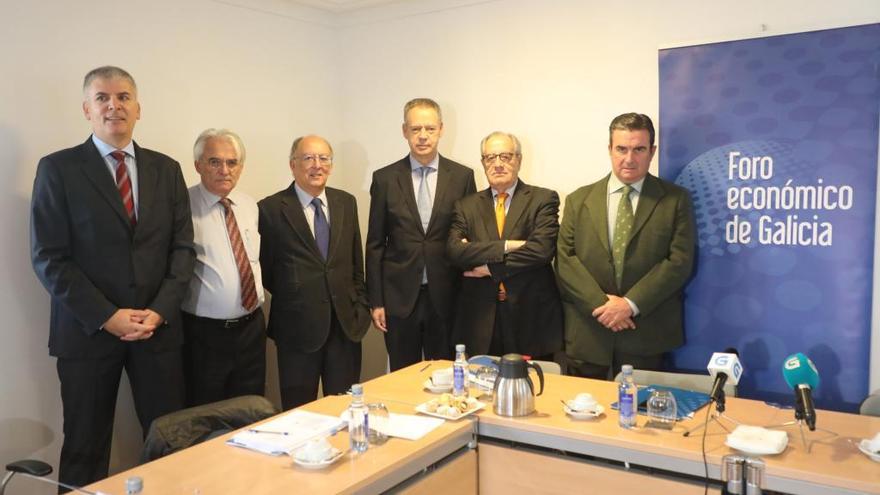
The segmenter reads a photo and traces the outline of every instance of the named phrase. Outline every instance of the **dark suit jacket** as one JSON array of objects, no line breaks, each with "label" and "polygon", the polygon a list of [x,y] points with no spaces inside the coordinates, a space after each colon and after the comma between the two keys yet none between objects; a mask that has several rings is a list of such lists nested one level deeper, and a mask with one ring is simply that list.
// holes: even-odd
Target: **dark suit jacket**
[{"label": "dark suit jacket", "polygon": [[452,216],[452,209],[455,201],[476,191],[473,170],[440,156],[437,183],[432,210],[427,232],[423,229],[416,202],[409,155],[399,161],[375,171],[373,175],[368,231],[366,242],[366,277],[371,307],[385,307],[387,314],[404,318],[413,311],[419,292],[423,270],[427,266],[428,289],[435,310],[444,318],[450,317],[460,272],[450,264],[444,255],[446,240]]},{"label": "dark suit jacket", "polygon": [[90,137],[84,144],[45,156],[39,163],[32,193],[30,233],[32,263],[37,276],[51,295],[50,352],[54,356],[72,358],[107,356],[124,349],[125,343],[99,328],[120,308],[149,308],[163,316],[167,321],[150,339],[136,343],[146,349],[163,350],[183,344],[179,309],[194,267],[193,233],[187,189],[178,163],[167,156],[135,145],[139,198],[137,227],[131,227],[114,180]]},{"label": "dark suit jacket", "polygon": [[[462,286],[459,293],[453,342],[466,344],[468,352],[473,355],[487,353],[491,342],[499,282],[503,282],[507,292],[507,301],[516,327],[515,332],[520,353],[536,356],[549,354],[561,349],[563,323],[559,296],[551,263],[555,254],[559,225],[558,221],[559,201],[557,193],[551,190],[528,185],[519,180],[506,216],[503,235],[499,238],[491,189],[487,189],[459,200],[455,205],[454,216],[447,245],[447,254],[454,264],[465,270],[487,263],[492,276],[480,278],[462,277]],[[502,239],[525,240],[526,245],[504,255],[504,243]]]},{"label": "dark suit jacket", "polygon": [[369,328],[370,318],[364,282],[363,258],[356,200],[353,195],[337,189],[325,188],[329,212],[330,235],[328,260],[324,260],[319,251],[292,183],[288,188],[259,201],[259,229],[261,237],[260,260],[264,287],[271,293],[272,299],[267,334],[276,341],[303,352],[315,352],[325,344],[331,328],[331,312],[335,312],[342,330],[353,341],[360,341]]},{"label": "dark suit jacket", "polygon": [[[679,347],[683,341],[682,312],[682,289],[691,274],[695,255],[695,227],[689,194],[685,189],[651,175],[646,176],[635,213],[635,223],[626,252],[622,286],[619,291],[616,285],[608,235],[607,186],[609,175],[596,183],[580,188],[567,198],[558,244],[557,271],[565,314],[566,353],[571,357],[600,365],[610,365],[613,348],[633,355],[654,355]],[[630,299],[639,307],[640,314],[633,320],[638,328],[615,333],[601,325],[590,313],[607,301],[606,294],[622,295]]]}]

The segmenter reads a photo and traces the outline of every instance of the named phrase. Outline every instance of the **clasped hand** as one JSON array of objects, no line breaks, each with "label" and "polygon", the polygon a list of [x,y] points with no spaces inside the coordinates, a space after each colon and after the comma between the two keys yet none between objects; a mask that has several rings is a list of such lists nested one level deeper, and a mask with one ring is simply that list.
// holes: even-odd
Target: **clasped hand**
[{"label": "clasped hand", "polygon": [[149,309],[136,309],[122,308],[117,310],[103,326],[105,330],[125,341],[145,340],[151,337],[156,329],[164,322],[164,318],[158,313]]},{"label": "clasped hand", "polygon": [[627,329],[635,329],[636,326],[632,319],[633,314],[632,309],[626,299],[617,295],[606,294],[608,301],[594,310],[591,314],[605,327],[615,332],[621,331]]}]

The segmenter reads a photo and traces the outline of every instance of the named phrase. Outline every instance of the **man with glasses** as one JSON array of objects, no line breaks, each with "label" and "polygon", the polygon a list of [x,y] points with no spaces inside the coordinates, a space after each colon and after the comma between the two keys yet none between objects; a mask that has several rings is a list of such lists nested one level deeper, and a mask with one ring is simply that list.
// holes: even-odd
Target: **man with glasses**
[{"label": "man with glasses", "polygon": [[559,226],[558,221],[559,199],[557,193],[551,190],[526,184],[518,178],[522,156],[520,141],[512,134],[493,132],[481,141],[482,162],[490,187],[456,202],[447,245],[447,253],[451,261],[464,270],[453,334],[455,342],[465,343],[470,354],[501,355],[514,352],[528,355],[535,359],[552,360],[554,353],[562,348],[562,311],[552,266]]},{"label": "man with glasses", "polygon": [[564,297],[567,367],[569,374],[600,379],[612,378],[623,364],[631,364],[637,369],[661,369],[664,353],[683,343],[682,311],[682,290],[692,271],[695,252],[695,228],[689,194],[685,189],[649,174],[649,167],[656,150],[654,125],[645,114],[627,113],[614,118],[609,127],[610,174],[596,183],[578,189],[568,197],[558,243],[557,264],[560,289]]},{"label": "man with glasses", "polygon": [[450,224],[453,202],[476,191],[473,170],[439,155],[438,146],[444,130],[441,111],[438,103],[426,98],[417,98],[405,104],[402,130],[411,150],[408,156],[373,173],[366,251],[367,281],[374,325],[385,334],[385,342],[392,371],[425,359],[451,359],[453,346],[450,340],[450,331],[460,271],[451,266],[444,255],[444,247]]},{"label": "man with glasses", "polygon": [[245,148],[239,136],[228,129],[207,129],[199,135],[194,145],[195,168],[201,178],[200,183],[189,189],[196,250],[196,264],[189,291],[182,305],[185,340],[184,355],[188,406],[194,406],[244,395],[263,395],[265,390],[265,323],[261,305],[264,299],[259,260],[258,210],[256,202],[249,196],[235,189],[245,164]]},{"label": "man with glasses", "polygon": [[290,409],[317,399],[319,378],[325,396],[344,393],[359,380],[361,365],[361,341],[370,324],[363,270],[363,255],[356,200],[351,194],[325,185],[333,169],[333,152],[329,143],[318,135],[296,138],[291,148],[289,164],[295,181],[288,188],[259,201],[260,258],[264,286],[272,295],[268,334],[277,346],[280,389],[283,409]]}]

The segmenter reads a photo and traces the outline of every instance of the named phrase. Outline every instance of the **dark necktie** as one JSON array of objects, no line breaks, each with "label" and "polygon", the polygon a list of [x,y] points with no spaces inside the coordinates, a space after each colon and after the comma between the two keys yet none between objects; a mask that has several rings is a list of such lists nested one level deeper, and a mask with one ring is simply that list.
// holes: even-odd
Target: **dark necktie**
[{"label": "dark necktie", "polygon": [[311,202],[314,209],[314,235],[319,251],[326,261],[328,257],[330,229],[323,210],[322,205],[323,204],[320,198],[315,197]]},{"label": "dark necktie", "polygon": [[633,189],[631,185],[624,185],[622,195],[619,203],[614,231],[614,238],[612,244],[612,255],[614,262],[615,279],[619,289],[621,288],[625,257],[625,253],[634,223],[634,216],[630,194]]},{"label": "dark necktie", "polygon": [[136,226],[137,221],[135,216],[133,195],[132,184],[125,161],[125,152],[118,150],[111,153],[111,156],[116,160],[117,164],[115,178],[118,191],[120,195],[130,223],[132,227]]},{"label": "dark necktie", "polygon": [[258,301],[254,278],[250,262],[241,237],[240,232],[232,206],[231,200],[227,198],[223,198],[219,201],[224,208],[226,226],[228,235],[232,246],[236,265],[239,273],[241,292],[241,299],[242,305],[246,311],[251,312],[256,308]]}]

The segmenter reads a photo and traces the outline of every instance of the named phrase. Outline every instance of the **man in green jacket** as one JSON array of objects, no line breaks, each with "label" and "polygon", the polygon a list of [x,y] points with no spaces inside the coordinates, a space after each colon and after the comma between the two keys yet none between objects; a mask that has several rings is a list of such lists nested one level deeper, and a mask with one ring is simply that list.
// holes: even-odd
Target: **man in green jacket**
[{"label": "man in green jacket", "polygon": [[611,122],[609,148],[612,173],[599,181],[576,190],[567,198],[557,246],[557,273],[565,317],[565,344],[569,374],[602,379],[613,377],[622,364],[631,364],[638,369],[660,369],[663,364],[663,354],[681,345],[683,341],[682,310],[682,290],[692,271],[695,252],[695,227],[689,194],[685,189],[647,173],[656,150],[654,125],[645,114],[628,113],[618,116]]}]

